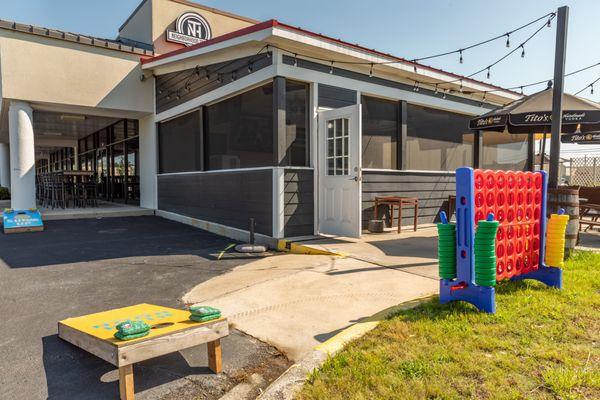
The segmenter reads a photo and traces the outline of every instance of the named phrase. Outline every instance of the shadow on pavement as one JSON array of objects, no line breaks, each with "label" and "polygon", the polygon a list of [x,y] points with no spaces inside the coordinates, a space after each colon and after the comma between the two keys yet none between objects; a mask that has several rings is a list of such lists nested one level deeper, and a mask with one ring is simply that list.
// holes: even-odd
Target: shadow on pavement
[{"label": "shadow on pavement", "polygon": [[[119,398],[118,374],[117,368],[101,359],[78,348],[62,340],[56,334],[42,338],[43,350],[43,363],[46,377],[49,400],[77,399],[81,400],[92,399]],[[208,367],[192,367],[179,352],[170,354],[143,362],[134,365],[134,381],[136,394],[189,375],[206,375],[213,374]]]},{"label": "shadow on pavement", "polygon": [[206,259],[216,259],[227,246],[235,242],[229,239],[215,235],[209,232],[154,216],[48,221],[43,232],[4,235],[0,233],[0,258],[11,268],[23,268],[140,256],[196,255]]}]

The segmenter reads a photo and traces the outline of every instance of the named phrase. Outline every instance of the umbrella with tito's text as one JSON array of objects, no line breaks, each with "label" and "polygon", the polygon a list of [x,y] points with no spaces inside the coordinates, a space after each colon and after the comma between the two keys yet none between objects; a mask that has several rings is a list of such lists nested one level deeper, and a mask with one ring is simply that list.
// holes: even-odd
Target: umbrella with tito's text
[{"label": "umbrella with tito's text", "polygon": [[[506,130],[510,133],[545,133],[551,131],[552,102],[553,92],[549,86],[547,89],[519,99],[513,102],[470,120],[469,128],[474,130],[502,132]],[[583,133],[600,131],[600,104],[595,103],[579,97],[564,93],[562,103],[562,133]]]}]

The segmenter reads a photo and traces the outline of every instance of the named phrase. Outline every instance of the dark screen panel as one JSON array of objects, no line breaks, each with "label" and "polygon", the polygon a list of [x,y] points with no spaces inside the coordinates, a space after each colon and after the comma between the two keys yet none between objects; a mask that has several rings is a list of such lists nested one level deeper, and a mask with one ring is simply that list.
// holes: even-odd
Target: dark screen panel
[{"label": "dark screen panel", "polygon": [[159,167],[160,173],[167,173],[197,171],[202,170],[201,159],[201,126],[200,111],[195,111],[159,124]]},{"label": "dark screen panel", "polygon": [[308,125],[308,104],[309,88],[308,84],[286,80],[286,142],[289,165],[294,166],[308,166],[308,155],[307,157],[309,132]]},{"label": "dark screen panel", "polygon": [[363,96],[361,100],[362,106],[362,163],[364,168],[397,169],[398,131],[399,133],[399,102]]},{"label": "dark screen panel", "polygon": [[206,146],[206,157],[207,169],[212,170],[269,166],[273,164],[273,84],[270,83],[207,107],[206,108],[206,130],[205,134]]}]

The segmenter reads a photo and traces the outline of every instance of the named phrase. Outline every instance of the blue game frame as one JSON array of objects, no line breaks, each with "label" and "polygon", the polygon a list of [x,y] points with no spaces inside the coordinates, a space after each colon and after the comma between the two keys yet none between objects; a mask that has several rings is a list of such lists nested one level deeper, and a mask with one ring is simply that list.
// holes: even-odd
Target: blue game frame
[{"label": "blue game frame", "polygon": [[[496,313],[495,287],[479,286],[475,284],[474,263],[474,234],[475,230],[474,217],[475,204],[474,199],[474,169],[467,167],[456,169],[456,238],[457,278],[452,280],[440,279],[440,302],[444,304],[453,301],[465,301],[475,305],[481,312]],[[545,252],[546,226],[547,175],[545,171],[536,171],[542,174],[542,200],[540,224],[540,251],[539,268],[531,272],[513,277],[512,280],[535,279],[549,286],[562,289],[562,269],[554,267],[549,267],[543,264]]]}]

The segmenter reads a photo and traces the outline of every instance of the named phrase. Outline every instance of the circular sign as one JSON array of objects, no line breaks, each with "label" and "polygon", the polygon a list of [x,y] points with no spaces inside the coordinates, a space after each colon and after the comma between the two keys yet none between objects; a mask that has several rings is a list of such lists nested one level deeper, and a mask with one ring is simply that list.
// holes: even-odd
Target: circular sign
[{"label": "circular sign", "polygon": [[167,34],[166,39],[169,41],[183,44],[189,46],[208,40],[212,38],[212,34],[210,26],[206,20],[199,14],[195,12],[186,12],[178,17],[175,23],[175,31],[167,30]]},{"label": "circular sign", "polygon": [[207,40],[211,38],[211,30],[209,25],[203,17],[197,13],[193,12],[188,12],[183,14],[177,19],[176,24],[176,28],[177,32],[203,40]]}]

